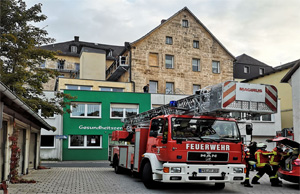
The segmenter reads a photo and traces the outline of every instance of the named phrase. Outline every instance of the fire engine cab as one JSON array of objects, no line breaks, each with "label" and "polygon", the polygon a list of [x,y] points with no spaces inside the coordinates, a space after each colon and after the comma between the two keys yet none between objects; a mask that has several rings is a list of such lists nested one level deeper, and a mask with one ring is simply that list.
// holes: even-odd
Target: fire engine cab
[{"label": "fire engine cab", "polygon": [[259,114],[272,114],[277,112],[277,90],[274,86],[268,85],[240,83],[232,81],[222,83],[202,89],[196,94],[157,108],[124,119],[123,131],[114,131],[112,135],[112,140],[117,141],[125,141],[126,145],[111,146],[110,155],[109,159],[116,173],[121,173],[124,169],[128,169],[134,173],[138,173],[141,177],[144,184],[147,188],[151,188],[155,187],[160,183],[185,183],[189,182],[194,183],[214,183],[217,188],[223,189],[226,183],[242,182],[245,178],[245,167],[243,159],[243,144],[238,126],[236,120],[230,117],[230,112],[241,112],[256,116]]}]

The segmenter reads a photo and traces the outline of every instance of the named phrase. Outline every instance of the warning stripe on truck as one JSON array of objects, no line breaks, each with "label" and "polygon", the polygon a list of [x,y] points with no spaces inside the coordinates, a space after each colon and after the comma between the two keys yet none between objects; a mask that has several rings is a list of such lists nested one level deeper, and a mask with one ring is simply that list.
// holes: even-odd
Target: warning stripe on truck
[{"label": "warning stripe on truck", "polygon": [[273,111],[277,111],[277,90],[275,86],[273,86],[269,85],[265,87],[265,91],[266,93],[265,98],[265,102]]},{"label": "warning stripe on truck", "polygon": [[223,90],[223,108],[227,107],[230,104],[235,101],[236,97],[236,82],[228,81],[224,83]]}]

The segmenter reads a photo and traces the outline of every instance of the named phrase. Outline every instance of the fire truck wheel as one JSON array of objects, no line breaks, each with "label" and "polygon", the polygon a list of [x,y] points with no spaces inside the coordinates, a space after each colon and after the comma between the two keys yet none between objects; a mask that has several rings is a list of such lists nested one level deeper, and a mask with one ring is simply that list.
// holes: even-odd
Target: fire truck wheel
[{"label": "fire truck wheel", "polygon": [[215,187],[216,189],[220,189],[220,190],[225,188],[225,183],[215,183]]},{"label": "fire truck wheel", "polygon": [[144,166],[142,174],[142,180],[146,188],[151,189],[155,188],[157,184],[156,183],[158,182],[153,181],[152,170],[151,165],[148,161]]}]

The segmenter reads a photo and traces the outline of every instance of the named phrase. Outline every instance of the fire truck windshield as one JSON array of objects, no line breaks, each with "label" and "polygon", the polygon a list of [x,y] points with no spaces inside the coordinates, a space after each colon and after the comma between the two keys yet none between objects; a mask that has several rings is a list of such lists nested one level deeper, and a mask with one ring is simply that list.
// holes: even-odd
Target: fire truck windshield
[{"label": "fire truck windshield", "polygon": [[172,118],[172,139],[192,140],[199,141],[209,140],[212,141],[240,141],[240,134],[237,125],[234,121],[227,121],[210,119],[180,118]]}]

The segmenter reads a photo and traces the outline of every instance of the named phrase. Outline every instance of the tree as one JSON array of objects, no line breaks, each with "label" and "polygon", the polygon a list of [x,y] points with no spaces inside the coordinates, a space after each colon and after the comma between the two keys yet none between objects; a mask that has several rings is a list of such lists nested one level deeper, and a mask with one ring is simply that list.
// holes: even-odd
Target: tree
[{"label": "tree", "polygon": [[51,69],[40,68],[40,65],[47,59],[55,60],[56,52],[41,49],[40,46],[54,42],[54,38],[49,38],[46,30],[37,27],[32,24],[46,20],[47,16],[43,15],[41,10],[42,4],[37,4],[27,9],[26,3],[21,0],[1,0],[0,3],[1,8],[0,13],[1,16],[0,21],[0,81],[9,87],[15,94],[35,111],[42,110],[42,116],[48,117],[54,114],[64,114],[64,107],[70,103],[64,101],[64,98],[68,100],[75,98],[72,96],[57,92],[56,97],[51,99],[46,98],[43,93],[43,85],[51,79],[58,77],[58,71]]}]

